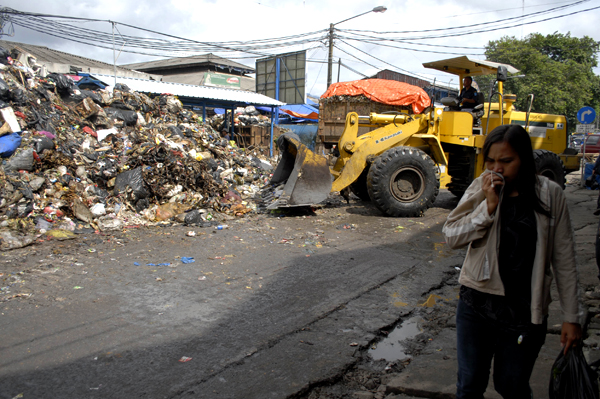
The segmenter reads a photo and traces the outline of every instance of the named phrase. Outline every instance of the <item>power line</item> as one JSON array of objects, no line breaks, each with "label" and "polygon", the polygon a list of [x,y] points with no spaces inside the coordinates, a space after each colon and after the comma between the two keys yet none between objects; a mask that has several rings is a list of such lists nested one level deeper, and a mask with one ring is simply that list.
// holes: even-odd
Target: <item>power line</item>
[{"label": "power line", "polygon": [[347,40],[351,40],[358,41],[362,43],[375,44],[384,47],[389,47],[404,50],[410,51],[430,53],[437,54],[460,55],[482,55],[482,53],[466,53],[462,52],[458,53],[454,52],[449,52],[430,50],[425,50],[410,48],[405,47],[395,46],[388,44],[379,43],[371,40],[360,40],[351,38],[347,38]]},{"label": "power line", "polygon": [[345,44],[360,52],[369,56],[385,64],[404,72],[413,75],[418,78],[428,80],[428,79],[415,73],[408,71],[389,63],[362,50],[343,41],[341,41]]},{"label": "power line", "polygon": [[541,4],[526,6],[501,9],[486,11],[471,13],[448,16],[445,18],[451,18],[467,16],[483,14],[489,13],[493,13],[505,11],[516,10],[520,10],[526,8],[531,8],[540,7],[548,5],[559,4],[570,3],[566,1],[561,1],[563,2],[558,2]]},{"label": "power line", "polygon": [[[380,32],[368,30],[344,30],[350,32],[368,32],[377,34],[381,35],[386,34],[401,34],[412,33],[435,32],[443,31],[448,30],[453,30],[469,28],[486,25],[494,24],[513,20],[518,19],[523,19],[542,14],[544,14],[585,3],[591,0],[582,0],[563,6],[553,8],[537,12],[515,17],[506,18],[494,21],[480,23],[446,28],[430,29],[414,31],[394,31]],[[560,18],[560,16],[555,18]]]}]

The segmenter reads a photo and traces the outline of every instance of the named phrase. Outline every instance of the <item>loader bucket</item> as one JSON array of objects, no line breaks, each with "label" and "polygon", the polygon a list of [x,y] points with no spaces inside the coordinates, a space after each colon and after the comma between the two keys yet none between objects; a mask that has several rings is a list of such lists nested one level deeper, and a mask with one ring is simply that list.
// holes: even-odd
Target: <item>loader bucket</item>
[{"label": "loader bucket", "polygon": [[331,190],[332,184],[332,177],[330,173],[326,158],[316,154],[301,143],[299,137],[292,133],[286,133],[278,138],[277,144],[282,154],[282,159],[278,164],[271,180],[272,186],[283,185],[283,189],[276,190],[270,199],[271,203],[267,205],[267,209],[312,205],[319,203],[326,199]]}]

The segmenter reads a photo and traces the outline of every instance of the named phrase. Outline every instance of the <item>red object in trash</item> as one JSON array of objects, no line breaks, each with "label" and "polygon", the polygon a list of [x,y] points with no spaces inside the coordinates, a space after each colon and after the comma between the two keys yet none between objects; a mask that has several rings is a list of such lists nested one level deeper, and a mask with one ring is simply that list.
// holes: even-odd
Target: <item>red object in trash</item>
[{"label": "red object in trash", "polygon": [[64,216],[64,212],[59,209],[52,206],[46,206],[43,211],[45,214],[54,215],[59,216],[57,217],[62,217]]},{"label": "red object in trash", "polygon": [[87,126],[86,125],[83,129],[84,132],[89,134],[96,138],[98,137],[96,132],[94,130]]},{"label": "red object in trash", "polygon": [[14,111],[14,114],[18,117],[19,117],[24,120],[27,119],[26,115],[19,111]]}]

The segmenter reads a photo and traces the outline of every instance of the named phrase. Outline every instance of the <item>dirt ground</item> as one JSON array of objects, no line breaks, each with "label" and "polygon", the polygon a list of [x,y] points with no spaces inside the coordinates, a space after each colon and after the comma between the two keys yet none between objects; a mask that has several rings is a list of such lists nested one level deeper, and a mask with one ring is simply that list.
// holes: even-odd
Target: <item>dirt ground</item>
[{"label": "dirt ground", "polygon": [[[447,248],[440,230],[448,213],[458,202],[453,195],[442,189],[434,206],[422,218],[392,218],[382,216],[376,208],[355,198],[348,204],[337,197],[327,206],[311,210],[265,214],[225,221],[229,227],[222,230],[171,225],[148,228],[133,226],[111,234],[79,234],[74,240],[53,240],[2,253],[0,259],[0,398],[51,398],[94,397],[161,398],[198,397],[205,398],[352,398],[359,391],[372,398],[387,397],[377,390],[391,373],[398,373],[426,348],[432,337],[453,325],[458,290],[457,277],[465,253]],[[403,337],[402,356],[392,360],[373,360],[372,350],[391,343],[382,341],[406,321],[419,319],[417,332]],[[593,203],[593,194],[579,191],[572,204]],[[575,228],[584,229],[596,222],[588,220]],[[584,258],[590,260],[593,252],[587,251]]]}]

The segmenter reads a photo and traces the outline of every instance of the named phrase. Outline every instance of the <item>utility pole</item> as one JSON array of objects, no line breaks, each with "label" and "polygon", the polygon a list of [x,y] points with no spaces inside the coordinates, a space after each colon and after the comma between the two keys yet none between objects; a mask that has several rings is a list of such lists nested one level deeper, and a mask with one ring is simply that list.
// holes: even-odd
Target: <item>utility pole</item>
[{"label": "utility pole", "polygon": [[114,31],[115,29],[115,22],[111,21],[112,27],[113,56],[113,61],[114,79],[114,83],[113,90],[117,83],[117,79],[116,60],[115,39]]},{"label": "utility pole", "polygon": [[334,45],[333,41],[334,35],[334,25],[336,25],[354,18],[370,13],[370,12],[381,13],[385,12],[388,9],[384,6],[379,6],[368,11],[346,19],[342,21],[335,23],[330,23],[329,34],[328,36],[329,42],[328,67],[327,84],[328,89],[332,82],[332,77],[333,49]]},{"label": "utility pole", "polygon": [[333,44],[334,28],[334,24],[330,22],[329,35],[329,44],[328,65],[327,86],[328,89],[332,82],[332,73],[333,51]]}]

